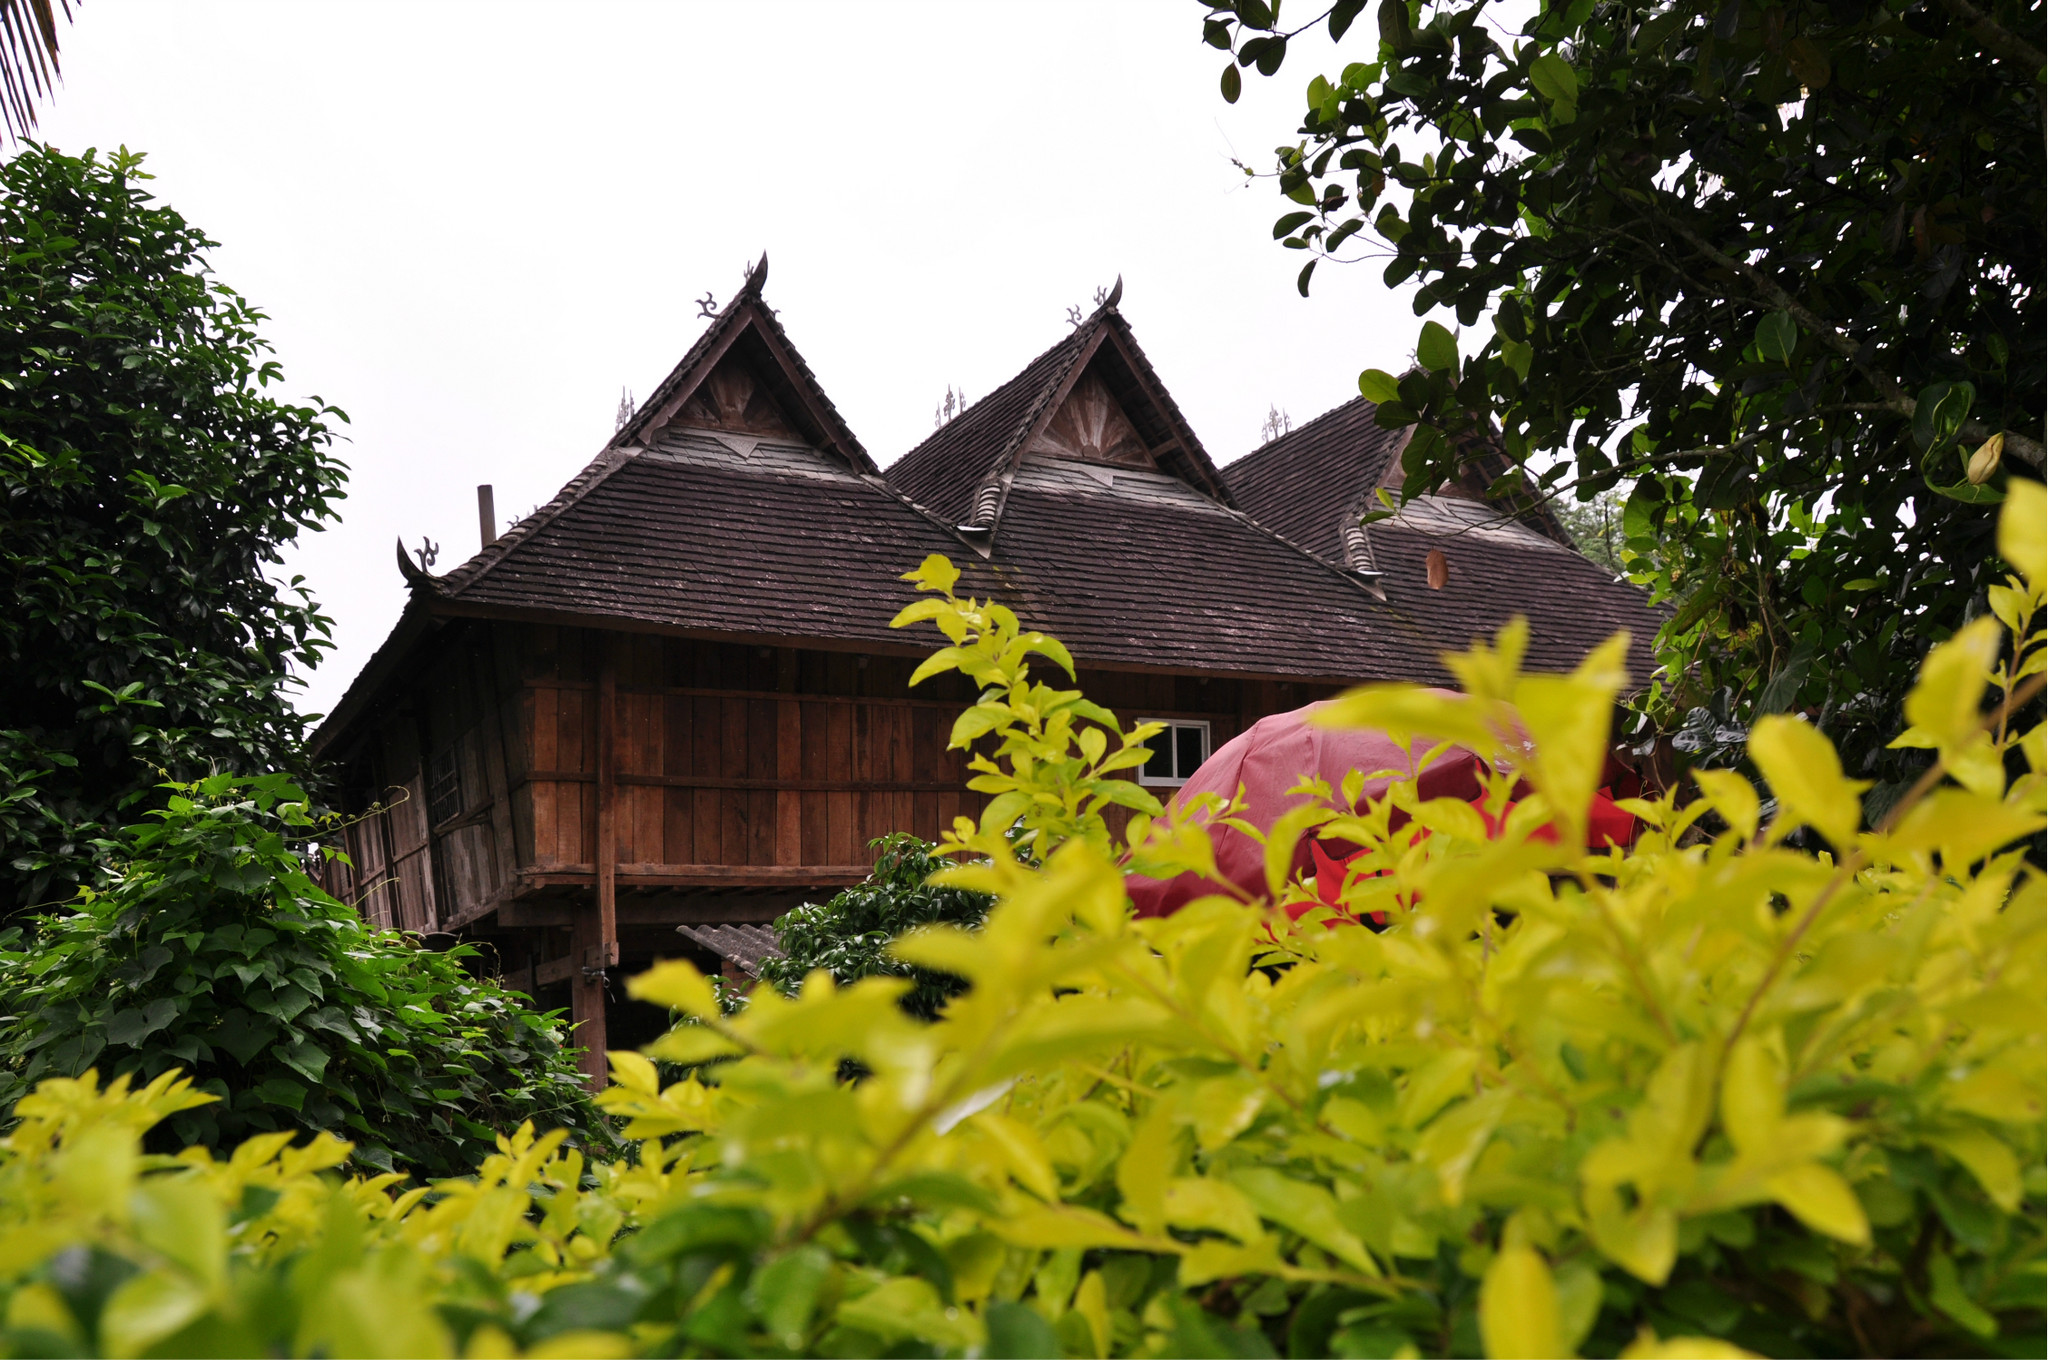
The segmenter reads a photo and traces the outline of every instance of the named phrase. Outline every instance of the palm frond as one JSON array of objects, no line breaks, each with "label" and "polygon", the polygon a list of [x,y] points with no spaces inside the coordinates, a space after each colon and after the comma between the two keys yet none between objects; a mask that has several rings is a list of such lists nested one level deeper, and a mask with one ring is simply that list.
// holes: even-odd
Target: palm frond
[{"label": "palm frond", "polygon": [[71,0],[27,0],[0,0],[0,120],[16,140],[25,139],[35,128],[37,102],[52,92],[59,73],[57,13],[60,9],[67,23],[71,17]]}]

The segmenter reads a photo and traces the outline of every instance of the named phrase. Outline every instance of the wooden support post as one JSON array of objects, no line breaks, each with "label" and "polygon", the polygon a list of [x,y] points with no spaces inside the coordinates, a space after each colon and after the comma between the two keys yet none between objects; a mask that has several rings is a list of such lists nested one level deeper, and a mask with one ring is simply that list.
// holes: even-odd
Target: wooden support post
[{"label": "wooden support post", "polygon": [[605,996],[606,972],[620,963],[616,902],[617,834],[617,674],[622,638],[614,634],[604,639],[598,682],[596,785],[595,903],[578,913],[571,954],[578,971],[572,978],[572,1017],[577,1022],[576,1041],[584,1048],[581,1068],[593,1090],[601,1089],[607,1079]]}]

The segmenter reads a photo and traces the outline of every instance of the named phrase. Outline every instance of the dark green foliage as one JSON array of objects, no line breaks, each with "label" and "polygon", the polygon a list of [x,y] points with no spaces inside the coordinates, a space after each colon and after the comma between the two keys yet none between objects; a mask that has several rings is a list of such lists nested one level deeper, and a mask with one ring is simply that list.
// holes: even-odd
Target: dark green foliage
[{"label": "dark green foliage", "polygon": [[139,155],[74,158],[31,144],[0,168],[0,585],[10,606],[0,613],[0,914],[66,899],[90,871],[93,840],[132,816],[165,776],[189,780],[219,769],[276,769],[303,775],[304,722],[285,698],[290,666],[311,667],[328,645],[329,622],[295,580],[284,586],[265,576],[295,535],[331,519],[346,474],[331,452],[333,407],[288,405],[263,394],[280,376],[256,330],[263,314],[211,276],[202,253],[213,243],[142,189]]},{"label": "dark green foliage", "polygon": [[558,1018],[533,1012],[523,997],[466,974],[466,951],[422,950],[397,933],[375,930],[310,880],[298,853],[314,828],[299,790],[279,774],[247,779],[218,776],[177,789],[165,808],[114,846],[107,890],[85,892],[71,911],[0,936],[0,992],[12,1014],[0,1019],[0,1109],[7,1110],[40,1079],[98,1068],[106,1076],[183,1068],[222,1100],[173,1116],[158,1134],[167,1149],[194,1143],[225,1149],[254,1134],[278,1129],[327,1130],[356,1143],[359,1160],[430,1176],[466,1175],[493,1148],[493,1136],[526,1120],[588,1134],[598,1129]]},{"label": "dark green foliage", "polygon": [[812,969],[826,969],[842,985],[870,975],[908,977],[916,984],[901,1002],[911,1014],[928,1019],[965,986],[959,979],[913,967],[889,957],[884,951],[891,940],[914,927],[942,923],[973,928],[985,918],[991,901],[983,894],[928,884],[929,876],[950,865],[930,844],[908,833],[895,833],[870,842],[876,856],[873,873],[865,882],[840,892],[823,905],[804,904],[773,923],[783,956],[764,961],[760,977],[792,995]]},{"label": "dark green foliage", "polygon": [[[1303,142],[1279,151],[1278,187],[1294,202],[1274,234],[1315,261],[1369,255],[1383,262],[1387,284],[1419,284],[1416,312],[1451,312],[1464,335],[1426,323],[1410,375],[1364,374],[1386,426],[1420,425],[1404,462],[1411,493],[1443,481],[1477,422],[1491,421],[1535,484],[1561,494],[1628,493],[1622,531],[1642,575],[1676,608],[1659,641],[1670,672],[1657,704],[1668,719],[1728,691],[1739,729],[1761,712],[1803,710],[1834,735],[1854,774],[1899,784],[1925,762],[1920,753],[1887,751],[1918,656],[1982,607],[2003,468],[1972,484],[1965,460],[2000,431],[2005,465],[2042,469],[2044,190],[2042,0],[1696,0],[1508,6],[1496,0],[1345,0],[1326,13],[1352,62],[1309,82]],[[1309,36],[1259,0],[1213,0],[1204,36],[1265,75]]]}]

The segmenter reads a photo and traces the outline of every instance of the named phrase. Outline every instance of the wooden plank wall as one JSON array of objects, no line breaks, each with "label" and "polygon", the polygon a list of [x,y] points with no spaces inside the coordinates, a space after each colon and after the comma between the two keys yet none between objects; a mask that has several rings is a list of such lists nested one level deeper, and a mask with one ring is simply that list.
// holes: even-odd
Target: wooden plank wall
[{"label": "wooden plank wall", "polygon": [[[488,624],[451,628],[410,683],[393,688],[372,733],[350,764],[345,805],[355,812],[382,802],[388,810],[355,822],[344,834],[343,845],[355,865],[329,867],[328,889],[354,903],[374,924],[420,933],[434,932],[457,915],[488,900],[513,878],[519,865],[499,660]],[[432,778],[438,769],[454,777],[436,789]]]},{"label": "wooden plank wall", "polygon": [[[693,866],[781,868],[863,866],[870,839],[907,829],[932,839],[955,815],[978,812],[983,799],[966,791],[966,760],[944,745],[963,698],[910,698],[906,687],[912,660],[634,636],[625,640],[618,684],[619,854],[626,873],[686,873]],[[531,757],[529,788],[536,869],[571,869],[592,864],[595,852],[596,675],[603,635],[589,630],[530,627],[523,696]]]},{"label": "wooden plank wall", "polygon": [[[355,871],[330,870],[329,885],[379,924],[426,933],[472,917],[525,873],[592,873],[597,852],[597,677],[608,636],[617,636],[618,851],[622,882],[719,874],[737,886],[791,882],[813,869],[843,872],[869,863],[868,841],[900,829],[934,840],[956,815],[977,815],[986,799],[966,790],[966,759],[945,747],[953,720],[973,695],[957,675],[907,689],[917,659],[717,643],[525,624],[475,622],[449,628],[412,682],[396,686],[353,767],[354,806],[394,799],[390,812],[356,823],[344,837]],[[1168,675],[1083,671],[1077,685],[1128,723],[1141,718],[1206,718],[1217,747],[1258,717],[1326,695],[1322,688]],[[429,817],[437,755],[445,778]]]}]

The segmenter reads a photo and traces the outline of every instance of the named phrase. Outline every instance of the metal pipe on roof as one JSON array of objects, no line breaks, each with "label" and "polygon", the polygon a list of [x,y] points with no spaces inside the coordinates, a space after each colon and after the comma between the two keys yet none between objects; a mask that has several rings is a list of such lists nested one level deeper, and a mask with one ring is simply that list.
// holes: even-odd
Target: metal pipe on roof
[{"label": "metal pipe on roof", "polygon": [[481,547],[488,547],[497,541],[498,536],[495,512],[493,487],[489,484],[481,484],[476,487],[481,543]]}]

